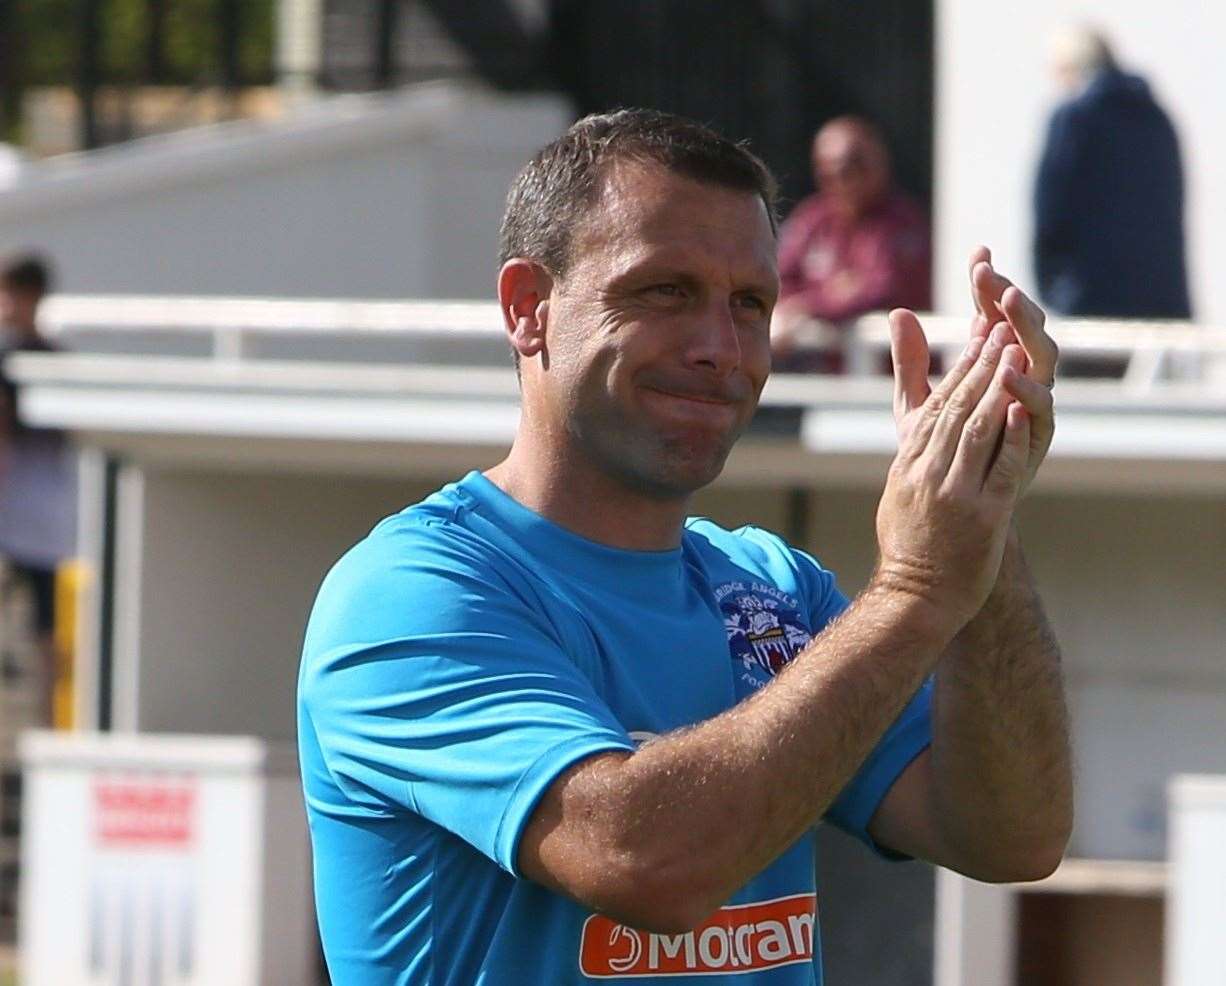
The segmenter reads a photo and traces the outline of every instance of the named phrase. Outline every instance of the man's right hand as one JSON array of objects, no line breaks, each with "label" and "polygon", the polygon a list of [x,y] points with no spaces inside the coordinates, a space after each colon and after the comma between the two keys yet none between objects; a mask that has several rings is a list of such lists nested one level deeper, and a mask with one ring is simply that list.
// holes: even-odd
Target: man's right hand
[{"label": "man's right hand", "polygon": [[[974,338],[952,369],[922,404],[898,414],[900,444],[877,512],[877,533],[880,556],[870,587],[906,594],[926,605],[936,630],[951,637],[980,610],[995,582],[1013,513],[1024,483],[1030,440],[1029,416],[1006,387],[1010,376],[1025,373],[1026,355],[1007,324],[1002,322],[984,339]],[[919,322],[913,312],[900,309],[890,313],[892,345],[896,367],[926,348]]]}]

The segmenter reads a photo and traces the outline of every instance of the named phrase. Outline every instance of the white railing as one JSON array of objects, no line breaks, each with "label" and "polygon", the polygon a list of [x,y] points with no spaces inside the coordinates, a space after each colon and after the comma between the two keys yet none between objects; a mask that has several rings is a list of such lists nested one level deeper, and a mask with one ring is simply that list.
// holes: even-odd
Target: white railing
[{"label": "white railing", "polygon": [[[1132,389],[1142,389],[1160,380],[1205,380],[1226,388],[1226,331],[1182,321],[1050,318],[1046,329],[1060,345],[1062,357],[1104,360],[1122,364],[1124,382]],[[889,328],[885,315],[867,315],[858,320],[849,335],[849,363],[854,373],[873,373],[879,364],[877,354],[889,351]],[[968,322],[965,316],[926,315],[921,319],[931,343],[951,355],[965,344]]]},{"label": "white railing", "polygon": [[63,295],[48,298],[41,313],[50,333],[78,344],[76,348],[132,351],[124,345],[124,338],[139,340],[134,347],[154,353],[181,351],[185,343],[197,355],[208,353],[223,360],[259,357],[262,343],[319,340],[335,336],[340,349],[361,338],[404,342],[457,339],[501,341],[497,306],[486,302],[442,301],[385,301],[177,296]]},{"label": "white railing", "polygon": [[297,299],[240,297],[108,295],[59,295],[48,298],[42,310],[48,325],[60,329],[174,329],[194,331],[268,331],[321,332],[354,331],[413,332],[425,329],[461,333],[486,333],[498,328],[498,307],[490,302],[450,301],[387,301],[332,299]]},{"label": "white railing", "polygon": [[[47,299],[43,315],[49,330],[78,351],[157,355],[209,356],[224,361],[322,359],[344,362],[506,366],[507,351],[498,307],[492,302],[319,300],[216,297],[63,295]],[[1047,329],[1059,343],[1064,358],[1104,359],[1120,363],[1128,390],[1143,390],[1160,381],[1183,381],[1226,390],[1226,331],[1190,323],[1121,320],[1051,319]],[[890,342],[885,315],[868,315],[851,324],[843,337],[851,376],[876,376]],[[922,320],[933,348],[952,354],[964,344],[967,326],[966,316],[924,315]]]},{"label": "white railing", "polygon": [[[411,443],[414,466],[451,469],[473,445],[503,447],[514,438],[520,395],[497,307],[493,303],[323,301],[237,298],[61,297],[50,300],[45,314],[71,352],[64,354],[19,353],[6,360],[6,370],[22,389],[21,414],[30,424],[104,436],[122,450],[149,439],[151,450],[174,461],[235,438],[322,443],[358,464],[382,442]],[[1111,357],[1128,364],[1126,379],[1061,379],[1061,415],[1048,482],[1075,488],[1208,491],[1226,490],[1226,334],[1192,325],[1053,321],[1049,327],[1067,357]],[[897,441],[890,413],[891,382],[881,371],[890,333],[883,316],[861,318],[843,337],[853,372],[838,376],[775,372],[762,395],[755,440],[742,449],[738,477],[750,483],[811,479],[812,456],[824,457],[824,475],[876,482]],[[934,348],[953,351],[965,344],[966,317],[923,317]],[[1150,464],[1136,471],[1120,464],[1139,461]]]}]

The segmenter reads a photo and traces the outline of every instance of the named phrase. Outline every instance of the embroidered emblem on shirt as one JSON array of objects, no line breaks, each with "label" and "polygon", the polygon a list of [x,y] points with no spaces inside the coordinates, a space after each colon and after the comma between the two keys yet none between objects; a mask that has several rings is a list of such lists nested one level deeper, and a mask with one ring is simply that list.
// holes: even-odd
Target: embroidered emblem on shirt
[{"label": "embroidered emblem on shirt", "polygon": [[[772,678],[808,644],[812,636],[801,621],[798,600],[771,585],[758,582],[734,581],[715,588],[715,596],[723,616],[731,656],[734,662],[739,662],[745,672],[762,671]],[[755,680],[759,687],[766,680]]]}]

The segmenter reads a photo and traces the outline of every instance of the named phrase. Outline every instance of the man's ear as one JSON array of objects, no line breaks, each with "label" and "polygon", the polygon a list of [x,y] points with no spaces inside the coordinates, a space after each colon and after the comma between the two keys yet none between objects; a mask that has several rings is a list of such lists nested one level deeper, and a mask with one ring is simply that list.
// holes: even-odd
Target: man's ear
[{"label": "man's ear", "polygon": [[529,359],[542,354],[547,356],[546,337],[550,296],[553,288],[553,278],[539,263],[521,258],[512,258],[501,267],[498,280],[498,295],[506,329],[511,345],[521,359]]}]

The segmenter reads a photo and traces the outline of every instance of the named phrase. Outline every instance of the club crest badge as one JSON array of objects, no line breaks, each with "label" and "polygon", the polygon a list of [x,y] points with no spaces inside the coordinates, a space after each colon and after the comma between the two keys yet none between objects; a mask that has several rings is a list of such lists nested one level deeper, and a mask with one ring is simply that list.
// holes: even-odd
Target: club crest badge
[{"label": "club crest badge", "polygon": [[723,584],[714,591],[723,617],[731,657],[749,683],[758,688],[781,670],[808,644],[812,635],[805,627],[797,600],[774,586],[763,583],[738,581]]}]

